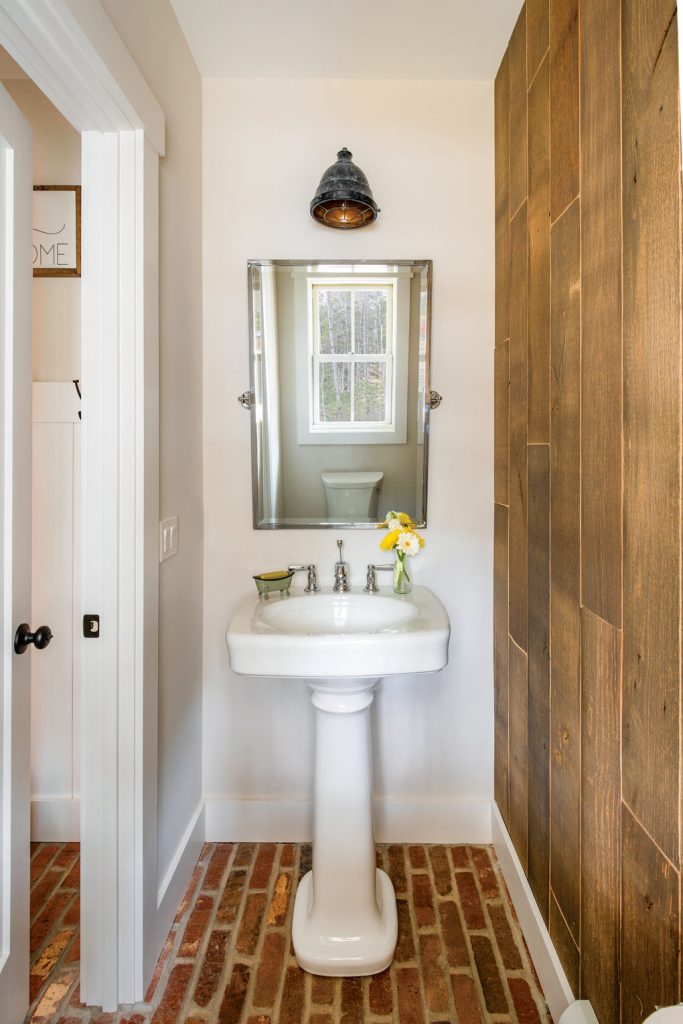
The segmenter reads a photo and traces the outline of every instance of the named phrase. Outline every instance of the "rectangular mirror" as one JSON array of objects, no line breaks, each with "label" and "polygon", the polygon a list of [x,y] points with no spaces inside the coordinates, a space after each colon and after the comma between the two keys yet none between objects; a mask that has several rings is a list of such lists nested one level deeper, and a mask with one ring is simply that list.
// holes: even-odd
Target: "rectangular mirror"
[{"label": "rectangular mirror", "polygon": [[374,527],[389,510],[406,511],[421,526],[426,525],[429,412],[429,376],[431,261],[355,261],[350,263],[283,260],[255,260],[248,263],[251,363],[250,393],[243,401],[251,407],[254,528]]}]

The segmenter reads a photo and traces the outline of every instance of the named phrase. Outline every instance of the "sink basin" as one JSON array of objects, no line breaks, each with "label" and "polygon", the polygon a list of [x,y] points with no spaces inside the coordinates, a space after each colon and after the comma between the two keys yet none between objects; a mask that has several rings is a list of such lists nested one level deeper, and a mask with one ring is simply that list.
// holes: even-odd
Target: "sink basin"
[{"label": "sink basin", "polygon": [[272,604],[263,608],[260,620],[277,631],[303,635],[373,633],[401,626],[417,618],[418,610],[414,604],[397,601],[385,596],[351,593],[343,594],[325,593]]},{"label": "sink basin", "polygon": [[360,589],[338,595],[328,589],[316,594],[302,594],[266,602],[254,595],[240,607],[230,623],[226,638],[232,668],[236,673],[303,678],[336,677],[361,677],[437,671],[446,665],[449,628],[447,613],[438,600],[427,588],[415,587],[409,595],[394,595],[392,591],[369,595]]},{"label": "sink basin", "polygon": [[315,974],[331,976],[365,976],[384,971],[393,958],[397,937],[397,912],[393,884],[385,872],[377,869],[373,825],[371,710],[375,688],[382,676],[439,671],[447,662],[450,627],[445,608],[429,590],[416,586],[409,595],[369,594],[357,589],[337,595],[329,589],[266,602],[255,596],[244,602],[231,621],[226,636],[231,667],[239,674],[304,679],[309,683],[316,724],[312,870],[302,878],[296,894],[292,925],[293,950],[301,967]]}]

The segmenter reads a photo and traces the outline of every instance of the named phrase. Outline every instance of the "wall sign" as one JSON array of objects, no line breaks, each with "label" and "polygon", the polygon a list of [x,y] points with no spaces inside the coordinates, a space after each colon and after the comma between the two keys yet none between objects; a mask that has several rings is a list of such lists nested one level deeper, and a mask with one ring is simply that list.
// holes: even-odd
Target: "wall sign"
[{"label": "wall sign", "polygon": [[81,277],[81,186],[33,186],[33,243],[32,252],[34,277]]}]

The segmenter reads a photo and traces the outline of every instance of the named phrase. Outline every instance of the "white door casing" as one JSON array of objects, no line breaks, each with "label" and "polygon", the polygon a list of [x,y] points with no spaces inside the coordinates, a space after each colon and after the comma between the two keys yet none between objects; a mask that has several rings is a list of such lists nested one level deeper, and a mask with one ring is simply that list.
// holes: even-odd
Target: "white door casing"
[{"label": "white door casing", "polygon": [[21,622],[30,622],[31,540],[31,259],[32,157],[30,128],[4,88],[0,85],[0,391],[2,396],[0,419],[0,559],[2,563],[2,629],[0,633],[1,686],[0,713],[1,731],[0,744],[0,894],[3,902],[0,918],[0,1019],[7,1024],[20,1024],[28,1008],[29,910],[29,763],[30,703],[30,651],[18,656],[13,651],[14,632]]},{"label": "white door casing", "polygon": [[109,1009],[143,998],[145,984],[160,949],[159,937],[169,925],[158,903],[156,776],[158,595],[158,159],[164,150],[164,115],[98,0],[0,0],[0,43],[82,135],[82,267],[81,368],[82,390],[81,609],[101,616],[100,638],[81,640],[81,760],[82,926],[81,1000]]}]

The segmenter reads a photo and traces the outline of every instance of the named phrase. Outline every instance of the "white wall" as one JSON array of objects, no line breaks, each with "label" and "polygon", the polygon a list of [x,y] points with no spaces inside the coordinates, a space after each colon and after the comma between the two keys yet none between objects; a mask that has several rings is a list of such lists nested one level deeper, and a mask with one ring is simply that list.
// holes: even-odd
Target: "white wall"
[{"label": "white wall", "polygon": [[159,566],[159,734],[158,757],[158,846],[159,878],[165,875],[201,798],[202,561],[203,557],[202,485],[201,144],[201,80],[168,0],[101,0],[109,16],[166,115],[166,156],[160,160],[160,516],[179,515],[179,554]]},{"label": "white wall", "polygon": [[[32,283],[33,331],[33,379],[40,381],[69,381],[80,377],[80,278],[34,278]],[[78,185],[81,181],[81,142],[79,134],[60,113],[33,82],[27,78],[5,79],[3,84],[30,124],[33,132],[33,183],[45,185]]]},{"label": "white wall", "polygon": [[[318,563],[323,584],[331,584],[336,534],[324,530],[256,532],[251,529],[250,421],[235,399],[249,383],[246,266],[247,258],[430,258],[434,260],[432,386],[444,394],[444,403],[432,418],[428,544],[415,565],[415,580],[432,588],[448,608],[453,627],[449,667],[438,676],[395,678],[383,683],[377,699],[375,781],[378,796],[396,799],[404,811],[399,837],[446,838],[440,813],[451,815],[449,838],[458,833],[458,815],[468,818],[458,798],[491,799],[493,766],[492,615],[492,371],[494,234],[492,84],[386,81],[262,81],[204,80],[204,483],[205,511],[204,670],[204,785],[206,796],[222,798],[207,810],[208,835],[229,839],[242,833],[285,832],[294,818],[305,830],[306,806],[281,802],[309,798],[312,778],[312,712],[305,684],[234,676],[229,670],[224,634],[233,611],[251,591],[253,571],[309,560]],[[308,207],[321,173],[345,144],[369,178],[382,212],[374,226],[345,234],[321,227],[309,217]],[[377,532],[345,531],[345,549],[355,584],[363,582],[365,564],[379,556]],[[465,838],[487,838],[481,816],[475,816],[480,831]],[[271,798],[278,803],[247,804],[254,798]]]}]

